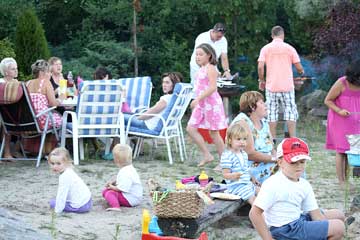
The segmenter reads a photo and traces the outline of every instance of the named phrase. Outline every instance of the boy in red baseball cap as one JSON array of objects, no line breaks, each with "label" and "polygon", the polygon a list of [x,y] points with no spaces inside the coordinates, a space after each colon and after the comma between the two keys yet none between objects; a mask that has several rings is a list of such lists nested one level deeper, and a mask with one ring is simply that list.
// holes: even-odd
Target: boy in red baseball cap
[{"label": "boy in red baseball cap", "polygon": [[335,209],[321,211],[318,206],[313,190],[309,182],[305,179],[301,177],[305,169],[306,163],[310,159],[308,146],[304,141],[298,138],[286,138],[277,146],[277,156],[280,169],[277,173],[269,178],[263,183],[259,193],[254,202],[249,214],[251,221],[262,239],[304,239],[309,240],[342,239],[345,229],[344,221],[345,217],[343,213],[339,210]]}]

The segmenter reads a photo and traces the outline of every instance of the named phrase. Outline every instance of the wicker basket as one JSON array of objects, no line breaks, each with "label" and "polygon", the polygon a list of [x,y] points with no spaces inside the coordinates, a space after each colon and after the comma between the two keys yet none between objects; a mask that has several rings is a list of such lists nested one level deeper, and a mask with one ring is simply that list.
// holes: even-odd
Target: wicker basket
[{"label": "wicker basket", "polygon": [[[195,190],[184,190],[182,191],[173,191],[168,193],[167,196],[162,198],[162,195],[166,193],[162,192],[158,192],[158,199],[162,199],[160,201],[153,201],[154,209],[155,214],[159,217],[164,218],[198,218],[202,214],[204,207],[204,203],[202,199],[200,199]],[[152,196],[157,192],[151,192]]]}]

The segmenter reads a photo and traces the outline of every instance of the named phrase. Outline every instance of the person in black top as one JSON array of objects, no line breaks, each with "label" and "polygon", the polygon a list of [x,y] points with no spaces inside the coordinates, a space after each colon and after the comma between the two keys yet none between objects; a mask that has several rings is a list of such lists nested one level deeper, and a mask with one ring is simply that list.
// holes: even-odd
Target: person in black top
[{"label": "person in black top", "polygon": [[51,57],[48,61],[50,65],[51,76],[50,81],[53,87],[56,94],[57,94],[59,86],[59,82],[61,79],[65,79],[62,73],[63,68],[62,67],[62,62],[60,58],[56,57]]}]

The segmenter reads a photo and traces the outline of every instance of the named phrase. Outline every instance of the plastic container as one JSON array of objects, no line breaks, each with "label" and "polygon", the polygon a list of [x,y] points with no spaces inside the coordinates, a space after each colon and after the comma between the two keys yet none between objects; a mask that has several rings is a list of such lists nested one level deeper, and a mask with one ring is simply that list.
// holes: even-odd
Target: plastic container
[{"label": "plastic container", "polygon": [[201,171],[201,174],[199,176],[199,182],[201,187],[204,187],[208,184],[209,180],[208,175],[204,172],[206,171]]},{"label": "plastic container", "polygon": [[75,93],[74,82],[73,75],[71,71],[69,71],[67,77],[67,97],[74,97]]},{"label": "plastic container", "polygon": [[355,153],[347,151],[346,154],[347,154],[348,162],[350,166],[354,166],[359,167],[360,165],[360,153]]},{"label": "plastic container", "polygon": [[65,79],[61,79],[59,82],[59,95],[65,95],[66,98],[67,90],[67,80]]},{"label": "plastic container", "polygon": [[142,234],[149,234],[149,226],[151,219],[151,217],[149,211],[147,209],[143,209],[142,218]]},{"label": "plastic container", "polygon": [[180,182],[180,180],[176,180],[175,186],[176,190],[181,190],[185,189],[185,185]]},{"label": "plastic container", "polygon": [[162,236],[163,234],[163,233],[158,224],[158,218],[157,216],[153,216],[150,222],[149,227],[149,232],[151,233],[155,233],[157,235]]}]

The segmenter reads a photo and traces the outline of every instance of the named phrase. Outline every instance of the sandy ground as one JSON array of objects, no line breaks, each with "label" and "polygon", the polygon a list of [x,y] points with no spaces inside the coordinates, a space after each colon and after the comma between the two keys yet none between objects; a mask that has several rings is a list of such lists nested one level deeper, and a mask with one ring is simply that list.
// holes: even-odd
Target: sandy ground
[{"label": "sandy ground", "polygon": [[[93,159],[83,161],[75,169],[92,190],[94,205],[91,212],[84,214],[73,214],[69,213],[58,216],[54,216],[48,205],[49,199],[56,196],[58,177],[50,171],[46,162],[43,160],[39,168],[35,168],[35,162],[21,161],[13,163],[0,163],[0,207],[7,209],[41,232],[50,235],[55,239],[116,239],[127,240],[141,238],[141,213],[144,208],[151,210],[151,201],[146,183],[148,178],[156,178],[166,187],[174,187],[176,179],[199,174],[200,170],[196,166],[200,158],[199,153],[190,143],[187,149],[190,159],[182,163],[176,152],[174,165],[170,166],[167,159],[166,149],[162,144],[155,150],[150,143],[145,148],[146,154],[135,160],[134,165],[138,170],[144,186],[144,201],[140,206],[133,208],[122,208],[122,212],[105,212],[106,204],[101,195],[104,184],[112,175],[116,175],[118,170],[112,162],[99,159],[96,153],[88,152],[86,159]],[[323,139],[323,128],[319,127],[315,131],[310,129],[309,133],[300,131],[299,136],[307,136],[312,152],[313,160],[307,167],[307,176],[312,184],[320,206],[324,208],[338,208],[350,212],[351,200],[355,195],[360,194],[359,185],[360,181],[352,178],[349,180],[356,190],[342,192],[336,185],[334,155],[324,150],[323,145],[319,139]],[[205,230],[209,235],[209,239],[260,239],[255,230],[251,228],[248,217],[241,217],[234,214]],[[346,239],[360,239],[360,217],[359,210],[351,212],[356,218],[355,222],[347,228],[347,234]],[[213,162],[204,168],[208,174],[218,181],[222,179],[220,175],[212,170],[217,163]],[[318,138],[310,136],[322,135]]]}]

